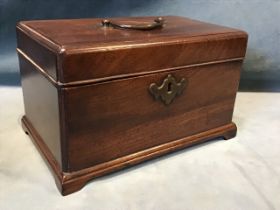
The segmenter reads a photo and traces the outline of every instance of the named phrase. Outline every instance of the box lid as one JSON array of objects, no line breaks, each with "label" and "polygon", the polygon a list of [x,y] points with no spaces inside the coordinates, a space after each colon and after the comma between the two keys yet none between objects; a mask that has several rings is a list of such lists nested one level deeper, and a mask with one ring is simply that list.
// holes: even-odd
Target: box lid
[{"label": "box lid", "polygon": [[[123,29],[102,24],[103,19],[48,20],[30,21],[21,21],[16,28],[56,55],[56,67],[54,75],[48,74],[56,81],[62,84],[67,84],[84,83],[145,74],[149,73],[167,71],[189,66],[189,65],[206,64],[210,62],[223,62],[229,60],[243,59],[246,50],[247,38],[247,34],[243,31],[176,16],[165,16],[163,19],[163,25],[150,30]],[[159,22],[155,17],[131,17],[127,18],[116,18],[110,19],[111,23],[133,25],[140,26],[144,25],[153,26]],[[18,48],[23,52],[26,50],[18,43]],[[31,55],[33,50],[28,50]]]}]

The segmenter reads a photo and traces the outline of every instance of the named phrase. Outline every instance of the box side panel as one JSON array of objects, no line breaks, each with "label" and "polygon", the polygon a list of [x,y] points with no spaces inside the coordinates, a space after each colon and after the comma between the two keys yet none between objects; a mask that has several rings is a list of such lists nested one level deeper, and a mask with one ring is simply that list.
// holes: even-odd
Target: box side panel
[{"label": "box side panel", "polygon": [[[211,129],[231,123],[236,93],[238,88],[240,73],[241,61],[231,62],[188,68],[157,74],[152,74],[131,78],[78,87],[64,88],[64,97],[66,124],[66,129],[68,145],[69,171],[74,171],[96,165],[168,142],[179,139]],[[159,100],[155,100],[148,90],[151,83],[156,83],[159,87],[168,74],[172,74],[179,82],[182,78],[186,78],[187,84],[182,94],[176,97],[171,104],[166,105]]]},{"label": "box side panel", "polygon": [[57,58],[56,53],[52,51],[45,46],[41,45],[38,41],[33,38],[26,32],[18,26],[16,29],[17,35],[17,49],[24,53],[26,55],[40,67],[48,75],[54,80],[56,81],[58,77],[57,74],[56,68]]},{"label": "box side panel", "polygon": [[25,115],[28,120],[32,125],[43,140],[60,166],[62,166],[61,148],[60,141],[59,109],[58,98],[58,92],[56,87],[52,84],[27,60],[18,53],[20,66],[23,95],[25,111]]}]

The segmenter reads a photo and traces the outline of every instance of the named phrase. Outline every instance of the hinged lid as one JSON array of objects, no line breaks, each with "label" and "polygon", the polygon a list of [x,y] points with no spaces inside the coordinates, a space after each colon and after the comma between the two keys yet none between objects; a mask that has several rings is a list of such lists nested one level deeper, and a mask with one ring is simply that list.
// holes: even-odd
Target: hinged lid
[{"label": "hinged lid", "polygon": [[[24,21],[19,23],[17,27],[18,31],[18,48],[40,66],[36,61],[36,59],[42,63],[51,63],[51,61],[46,61],[46,59],[56,58],[54,72],[41,66],[44,71],[60,84],[73,84],[84,82],[84,83],[145,74],[160,71],[167,71],[190,65],[212,62],[219,62],[230,59],[243,59],[246,50],[247,36],[245,32],[238,30],[197,21],[186,18],[173,16],[165,16],[162,28],[156,17],[141,17],[119,18],[110,19],[111,26],[107,21],[102,25],[102,19],[49,20],[35,21]],[[148,24],[151,30],[122,29],[112,24],[119,24],[134,25],[142,27]],[[51,52],[43,54],[45,61],[41,61],[39,48],[37,49],[38,43]],[[28,42],[29,36],[37,42],[31,45],[38,50],[32,49],[22,42]],[[47,56],[47,54],[52,54],[56,56]],[[24,39],[20,36],[26,36]],[[156,23],[158,25],[153,28]]]}]

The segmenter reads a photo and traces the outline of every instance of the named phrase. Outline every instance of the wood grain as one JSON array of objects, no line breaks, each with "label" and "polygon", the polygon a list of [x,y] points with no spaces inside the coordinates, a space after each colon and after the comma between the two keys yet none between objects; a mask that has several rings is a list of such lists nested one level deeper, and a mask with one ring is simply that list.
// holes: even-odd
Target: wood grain
[{"label": "wood grain", "polygon": [[[124,30],[108,28],[104,28],[100,25],[101,19],[60,20],[36,21],[30,21],[20,22],[17,27],[18,34],[25,32],[42,45],[47,47],[57,54],[57,80],[62,83],[67,83],[99,78],[103,78],[134,73],[155,71],[163,69],[232,58],[241,58],[245,55],[247,39],[247,35],[245,32],[238,30],[175,16],[167,16],[165,26],[161,29],[146,31]],[[129,21],[140,22],[152,21],[154,17],[143,17],[141,18],[130,18]],[[39,56],[38,52],[34,51],[35,55],[31,52],[34,57]],[[115,19],[119,22],[127,19]]]},{"label": "wood grain", "polygon": [[60,129],[58,95],[58,90],[49,82],[45,78],[34,66],[23,57],[19,55],[19,60],[21,75],[21,82],[24,98],[23,96],[24,102],[25,114],[30,122],[44,140],[45,144],[46,144],[58,163],[62,168],[62,160],[63,158],[61,152],[61,136]]},{"label": "wood grain", "polygon": [[80,87],[66,88],[64,94],[64,103],[66,128],[68,147],[68,171],[74,171],[107,161],[163,143],[227,124],[231,122],[235,96],[238,86],[240,68],[242,62],[238,62],[226,63],[173,71],[172,75],[179,80],[184,77],[188,82],[188,85],[182,94],[174,99],[172,103],[167,106],[160,101],[155,101],[153,96],[148,91],[149,85],[154,82],[160,84],[163,79],[167,76],[167,73],[155,74],[133,78],[101,83],[96,85],[89,85]]},{"label": "wood grain", "polygon": [[49,49],[45,47],[40,43],[33,39],[29,36],[24,31],[19,28],[17,28],[17,48],[23,50],[26,55],[34,62],[43,69],[46,73],[48,75],[56,82],[58,78],[57,73],[58,73],[56,68],[57,62],[57,54]]},{"label": "wood grain", "polygon": [[[124,30],[104,28],[100,25],[101,19],[57,20],[29,21],[20,22],[17,26],[18,49],[25,109],[25,115],[22,119],[23,129],[28,133],[44,156],[55,176],[58,187],[63,195],[79,190],[91,179],[194,144],[218,137],[229,139],[236,135],[236,127],[232,120],[235,98],[239,83],[241,66],[246,51],[247,34],[242,31],[180,17],[167,16],[164,28],[148,31]],[[154,98],[149,91],[150,84],[155,83],[159,86],[169,73],[179,81],[184,77],[187,82],[184,90],[169,106]],[[137,18],[117,18],[112,21],[139,23],[152,21],[155,17],[139,17]]]},{"label": "wood grain", "polygon": [[143,150],[137,153],[131,154],[108,162],[102,163],[98,165],[74,172],[70,173],[64,172],[61,171],[53,157],[52,153],[48,149],[43,140],[37,132],[32,126],[29,122],[26,117],[22,117],[22,124],[23,128],[33,141],[44,158],[48,164],[54,177],[55,177],[56,184],[62,195],[67,195],[77,191],[84,187],[87,182],[93,179],[125,168],[130,167],[145,161],[182,149],[186,148],[186,147],[214,139],[218,137],[221,137],[225,139],[232,138],[236,135],[237,130],[236,125],[232,123],[216,128],[208,130],[203,132],[170,142],[154,147]]}]

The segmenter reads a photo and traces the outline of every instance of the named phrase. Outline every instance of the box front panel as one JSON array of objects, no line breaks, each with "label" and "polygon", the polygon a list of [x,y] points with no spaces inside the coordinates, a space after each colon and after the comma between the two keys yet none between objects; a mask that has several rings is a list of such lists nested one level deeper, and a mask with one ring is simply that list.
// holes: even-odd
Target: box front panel
[{"label": "box front panel", "polygon": [[[149,74],[144,76],[115,80],[96,84],[66,88],[63,90],[64,98],[64,111],[67,148],[68,150],[68,171],[74,171],[96,165],[168,142],[227,124],[231,122],[236,92],[238,88],[240,73],[241,61],[235,61],[231,62],[194,67],[155,74]],[[157,100],[151,93],[149,88],[152,83],[160,86],[169,74],[179,82],[185,80],[185,85],[181,94],[176,96],[170,104],[165,104],[160,95]],[[167,87],[166,91],[172,91],[173,87]]]}]

